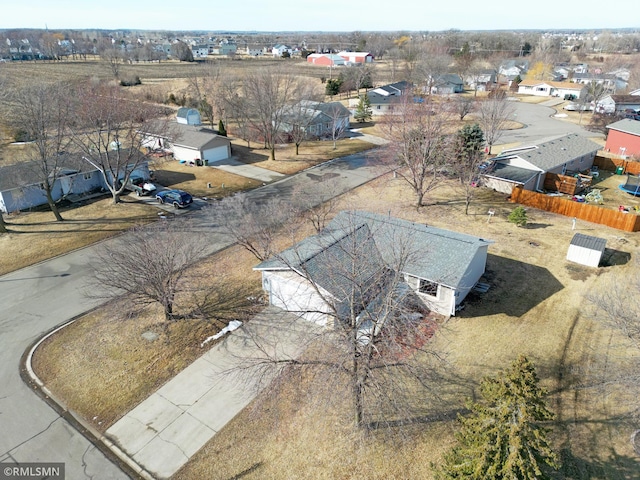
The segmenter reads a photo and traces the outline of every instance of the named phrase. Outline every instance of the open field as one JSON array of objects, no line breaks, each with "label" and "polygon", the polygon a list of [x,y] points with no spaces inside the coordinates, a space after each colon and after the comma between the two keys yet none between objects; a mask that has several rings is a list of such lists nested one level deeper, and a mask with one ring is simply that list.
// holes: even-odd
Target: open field
[{"label": "open field", "polygon": [[[639,466],[628,439],[633,427],[624,415],[638,403],[611,384],[605,391],[587,387],[594,378],[592,374],[616,371],[625,355],[639,354],[616,348],[619,338],[586,314],[585,295],[611,277],[626,275],[633,266],[628,257],[637,255],[640,243],[636,235],[578,221],[577,231],[607,239],[606,265],[595,270],[565,262],[565,254],[573,233],[570,219],[530,209],[528,228],[517,228],[505,219],[514,206],[506,202],[504,196],[480,189],[468,215],[464,215],[464,202],[459,199],[455,184],[448,183],[430,197],[432,205],[416,211],[411,194],[401,180],[386,176],[341,197],[340,208],[366,209],[495,240],[490,248],[485,281],[492,286],[486,294],[470,296],[459,316],[451,319],[435,336],[432,344],[443,353],[442,380],[436,383],[427,418],[396,428],[353,432],[342,414],[347,407],[338,397],[325,409],[310,401],[316,391],[308,378],[287,386],[284,397],[259,399],[225,427],[173,478],[183,480],[242,478],[250,479],[325,478],[433,478],[429,463],[437,462],[453,438],[455,412],[474,396],[480,379],[507,366],[521,352],[534,361],[543,385],[550,390],[549,405],[558,417],[552,424],[554,445],[561,455],[564,467],[557,478],[634,479]],[[194,346],[206,332],[196,330],[208,326],[173,326],[172,342],[183,341],[184,357],[170,351],[176,348],[156,341],[152,348],[140,339],[140,334],[155,324],[151,316],[118,323],[106,315],[81,319],[54,338],[38,353],[37,370],[53,390],[102,430],[163,382],[198,352]],[[261,281],[250,269],[256,261],[241,250],[231,249],[228,257],[212,257],[204,268],[234,272],[258,290]],[[113,394],[127,378],[135,395]],[[91,343],[95,357],[108,358],[108,368],[83,353]],[[497,211],[491,221],[486,214],[489,209]]]}]

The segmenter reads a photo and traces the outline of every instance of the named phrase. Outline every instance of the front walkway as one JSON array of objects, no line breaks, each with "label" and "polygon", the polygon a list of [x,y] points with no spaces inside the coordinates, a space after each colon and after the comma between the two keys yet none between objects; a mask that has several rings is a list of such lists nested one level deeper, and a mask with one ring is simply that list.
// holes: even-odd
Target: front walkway
[{"label": "front walkway", "polygon": [[312,324],[274,307],[269,307],[242,327],[230,334],[108,429],[105,435],[110,439],[141,467],[158,479],[167,479],[180,468],[225,425],[254,399],[259,389],[251,376],[242,378],[238,376],[239,367],[257,359],[261,355],[253,339],[257,337],[281,358],[294,358],[301,353],[312,329]]}]

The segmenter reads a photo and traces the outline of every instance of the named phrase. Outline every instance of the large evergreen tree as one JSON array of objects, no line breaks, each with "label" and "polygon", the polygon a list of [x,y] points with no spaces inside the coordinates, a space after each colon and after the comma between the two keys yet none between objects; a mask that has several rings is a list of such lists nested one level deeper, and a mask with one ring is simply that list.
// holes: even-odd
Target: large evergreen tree
[{"label": "large evergreen tree", "polygon": [[540,386],[533,364],[522,354],[510,368],[495,378],[485,378],[481,384],[482,402],[470,404],[471,415],[458,417],[462,427],[456,435],[458,442],[444,457],[444,464],[437,470],[437,478],[442,480],[455,479],[505,479],[540,480],[549,478],[548,470],[558,468],[558,460],[547,439],[548,430],[539,424],[553,419],[553,413],[547,409],[545,400],[546,390]]},{"label": "large evergreen tree", "polygon": [[356,108],[354,113],[354,117],[357,122],[362,123],[370,120],[372,116],[372,111],[370,101],[367,95],[361,95],[359,102]]},{"label": "large evergreen tree", "polygon": [[468,125],[465,125],[455,134],[453,148],[455,159],[453,165],[464,195],[465,201],[465,214],[468,214],[469,207],[475,194],[475,189],[478,185],[479,179],[479,167],[484,159],[484,150],[485,140],[483,131],[478,124]]}]

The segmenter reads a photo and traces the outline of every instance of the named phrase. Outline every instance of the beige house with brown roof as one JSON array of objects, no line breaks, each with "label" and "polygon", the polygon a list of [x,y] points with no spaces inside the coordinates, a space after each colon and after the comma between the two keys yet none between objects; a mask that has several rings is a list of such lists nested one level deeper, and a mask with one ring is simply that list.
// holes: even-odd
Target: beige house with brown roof
[{"label": "beige house with brown roof", "polygon": [[518,94],[541,96],[559,97],[564,98],[565,95],[574,95],[577,99],[581,98],[584,93],[586,86],[582,84],[578,84],[570,82],[560,82],[537,80],[527,80],[522,81],[518,86]]}]

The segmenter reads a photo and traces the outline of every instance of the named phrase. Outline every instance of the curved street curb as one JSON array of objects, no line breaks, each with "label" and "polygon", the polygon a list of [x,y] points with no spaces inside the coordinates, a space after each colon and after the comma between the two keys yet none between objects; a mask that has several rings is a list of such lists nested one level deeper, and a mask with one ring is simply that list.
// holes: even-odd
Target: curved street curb
[{"label": "curved street curb", "polygon": [[98,306],[71,319],[53,328],[46,332],[27,347],[20,360],[20,375],[23,382],[61,417],[68,422],[128,476],[133,479],[156,480],[152,475],[137,463],[115,444],[68,407],[50,391],[34,371],[32,365],[32,359],[35,352],[40,345],[51,336],[74,322],[79,318],[100,307]]}]

